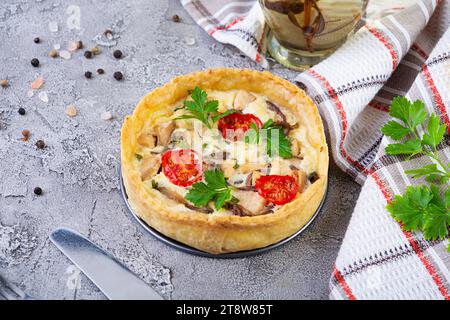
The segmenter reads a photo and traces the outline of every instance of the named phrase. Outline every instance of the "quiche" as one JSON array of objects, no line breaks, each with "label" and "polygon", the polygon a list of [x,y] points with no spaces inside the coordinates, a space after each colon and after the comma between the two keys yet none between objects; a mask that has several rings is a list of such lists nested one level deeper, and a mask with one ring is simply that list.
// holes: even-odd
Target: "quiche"
[{"label": "quiche", "polygon": [[180,76],[147,94],[137,105],[132,115],[125,118],[121,134],[121,171],[130,206],[141,219],[164,235],[197,249],[214,254],[227,253],[261,248],[280,241],[293,234],[308,222],[318,207],[326,192],[329,157],[323,126],[318,110],[310,98],[297,86],[270,73],[244,69],[217,68]]}]

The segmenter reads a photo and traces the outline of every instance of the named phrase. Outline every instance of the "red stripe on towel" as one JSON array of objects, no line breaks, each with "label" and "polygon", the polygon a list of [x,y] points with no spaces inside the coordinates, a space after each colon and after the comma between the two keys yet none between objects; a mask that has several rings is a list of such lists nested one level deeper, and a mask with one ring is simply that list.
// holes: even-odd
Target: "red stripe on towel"
[{"label": "red stripe on towel", "polygon": [[392,70],[395,70],[396,67],[398,62],[398,58],[397,53],[394,48],[392,44],[390,44],[387,40],[377,29],[366,24],[365,26],[369,32],[373,34],[389,51],[391,55],[392,59]]},{"label": "red stripe on towel", "polygon": [[435,102],[438,107],[440,111],[442,120],[443,120],[447,127],[447,132],[450,133],[450,122],[449,117],[447,113],[445,105],[443,101],[442,97],[437,89],[433,79],[427,65],[425,63],[422,67],[422,69],[424,76],[429,88],[432,92]]},{"label": "red stripe on towel", "polygon": [[211,37],[216,31],[221,30],[226,30],[230,28],[236,24],[244,19],[244,17],[238,17],[236,18],[226,25],[224,26],[219,26],[208,32]]},{"label": "red stripe on towel", "polygon": [[335,278],[341,286],[347,296],[350,300],[356,300],[356,298],[352,292],[352,291],[342,275],[335,265],[333,271],[333,274]]}]

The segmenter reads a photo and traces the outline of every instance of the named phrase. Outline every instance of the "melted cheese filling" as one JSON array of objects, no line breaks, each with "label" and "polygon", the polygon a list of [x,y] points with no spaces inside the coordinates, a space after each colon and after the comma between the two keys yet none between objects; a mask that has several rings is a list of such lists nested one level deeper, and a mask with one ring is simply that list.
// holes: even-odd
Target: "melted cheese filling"
[{"label": "melted cheese filling", "polygon": [[[293,127],[289,132],[288,138],[299,147],[299,154],[291,159],[284,159],[279,157],[269,158],[261,145],[245,143],[244,141],[227,141],[217,137],[220,133],[216,124],[213,131],[207,130],[197,119],[173,120],[186,112],[182,109],[183,101],[179,101],[168,109],[177,110],[170,115],[162,112],[154,113],[141,132],[151,131],[154,126],[175,121],[175,128],[170,137],[179,136],[183,137],[182,142],[169,144],[169,148],[191,148],[203,156],[203,160],[207,163],[205,170],[215,166],[223,170],[229,183],[238,186],[249,182],[244,180],[252,179],[248,175],[257,171],[257,175],[288,175],[292,173],[293,168],[302,171],[306,176],[316,171],[319,151],[314,147],[309,135],[308,128],[303,121],[301,115],[297,117],[293,112],[283,106],[278,106],[280,111],[284,114],[287,123]],[[269,108],[267,103],[269,99],[256,93],[251,93],[255,98],[240,111],[245,114],[252,114],[258,117],[262,122],[279,117],[279,113]],[[239,91],[207,91],[209,100],[219,100],[219,112],[224,112],[234,108],[233,104]],[[150,186],[154,184],[166,188],[182,197],[189,191],[189,187],[180,187],[173,184],[160,172],[156,174],[150,179],[143,182]],[[149,147],[138,144],[136,153],[143,157],[150,156],[158,151],[167,150],[166,146]],[[216,156],[221,153],[226,154],[226,160],[216,164],[212,155]],[[180,207],[181,203],[170,198],[166,205]],[[215,214],[230,214],[229,210],[222,209]],[[259,195],[254,191],[248,196],[256,196],[255,201],[259,201]],[[141,159],[136,159],[136,166],[143,168]],[[202,143],[192,143],[198,139]],[[247,214],[252,215],[250,207]],[[306,181],[305,189],[310,183]]]}]

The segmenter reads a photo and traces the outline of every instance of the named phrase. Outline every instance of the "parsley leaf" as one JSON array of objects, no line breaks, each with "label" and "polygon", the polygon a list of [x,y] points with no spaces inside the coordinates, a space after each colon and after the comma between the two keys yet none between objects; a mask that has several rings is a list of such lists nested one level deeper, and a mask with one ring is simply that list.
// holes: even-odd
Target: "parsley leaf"
[{"label": "parsley leaf", "polygon": [[390,137],[395,140],[400,140],[405,137],[405,136],[411,132],[410,129],[405,127],[399,123],[395,121],[392,120],[385,124],[385,125],[381,130],[381,132],[385,135]]},{"label": "parsley leaf", "polygon": [[[267,142],[266,146],[267,146],[266,150],[267,154],[271,157],[278,155],[283,158],[292,158],[292,153],[290,140],[288,138],[284,133],[282,128],[277,126],[278,127],[272,127],[267,130]],[[278,142],[276,139],[278,136]]]},{"label": "parsley leaf", "polygon": [[250,126],[250,129],[247,131],[244,139],[246,143],[256,144],[259,143],[260,138],[260,134],[259,130],[254,122],[252,122]]},{"label": "parsley leaf", "polygon": [[213,123],[217,122],[219,120],[224,117],[228,115],[236,112],[236,110],[234,109],[229,109],[223,113],[213,116],[212,119]]},{"label": "parsley leaf", "polygon": [[391,203],[387,205],[387,209],[396,220],[403,223],[403,228],[408,231],[414,231],[423,227],[424,221],[423,214],[430,202],[433,196],[429,188],[425,186],[409,186],[403,196],[396,195]]},{"label": "parsley leaf", "polygon": [[427,117],[427,113],[422,102],[419,99],[412,103],[405,97],[395,97],[392,102],[390,110],[390,115],[395,118],[401,120],[408,128],[413,129],[424,122]]},{"label": "parsley leaf", "polygon": [[246,132],[245,141],[247,143],[259,143],[262,137],[266,145],[266,153],[271,157],[278,155],[283,158],[292,158],[291,142],[288,137],[284,134],[284,130],[281,126],[274,124],[273,119],[268,119],[259,130],[254,123],[251,124],[250,129]]},{"label": "parsley leaf", "polygon": [[409,140],[404,143],[393,144],[389,144],[385,149],[386,153],[392,155],[406,154],[410,154],[411,156],[422,152],[422,145],[420,140],[419,139],[415,139],[413,140]]},{"label": "parsley leaf", "polygon": [[188,113],[187,113],[176,118],[175,120],[190,119],[196,119],[200,121],[206,125],[210,130],[212,127],[212,125],[222,117],[235,111],[233,110],[229,110],[226,112],[221,114],[217,114],[218,110],[219,102],[215,100],[206,101],[207,97],[207,93],[198,87],[195,87],[191,94],[192,100],[186,100],[183,102],[185,109]]},{"label": "parsley leaf", "polygon": [[436,164],[428,164],[430,165],[425,165],[419,168],[405,171],[405,173],[413,175],[413,178],[416,178],[433,174],[441,174],[442,172],[438,169]]},{"label": "parsley leaf", "polygon": [[185,197],[189,201],[198,207],[206,206],[210,200],[215,202],[214,206],[217,211],[222,208],[225,203],[232,200],[233,198],[231,193],[231,189],[228,185],[225,179],[223,172],[217,169],[215,170],[210,170],[205,172],[204,176],[206,183],[200,182],[195,183]]},{"label": "parsley leaf", "polygon": [[439,117],[434,114],[433,113],[430,117],[428,124],[428,132],[423,135],[422,143],[429,146],[433,148],[433,150],[436,150],[437,144],[438,146],[444,137],[446,130],[446,125],[442,124],[440,124],[439,119]]}]

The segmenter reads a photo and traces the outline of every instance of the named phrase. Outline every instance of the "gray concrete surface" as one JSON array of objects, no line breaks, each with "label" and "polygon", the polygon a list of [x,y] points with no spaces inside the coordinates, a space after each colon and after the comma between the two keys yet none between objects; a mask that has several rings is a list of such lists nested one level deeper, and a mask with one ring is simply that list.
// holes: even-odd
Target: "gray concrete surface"
[{"label": "gray concrete surface", "polygon": [[[206,68],[219,66],[259,68],[233,48],[217,43],[195,24],[175,0],[94,1],[70,0],[3,0],[0,4],[0,78],[9,78],[10,85],[7,89],[0,88],[0,272],[35,297],[43,299],[104,299],[103,294],[64,257],[47,238],[51,230],[60,226],[71,227],[86,235],[113,254],[146,281],[157,287],[166,297],[174,299],[327,299],[330,273],[360,188],[335,166],[331,164],[329,195],[320,216],[302,235],[283,247],[262,255],[243,259],[223,260],[200,258],[177,251],[154,239],[132,220],[124,206],[118,189],[119,137],[123,117],[131,112],[141,96],[177,75]],[[110,48],[102,47],[103,53],[90,60],[85,59],[81,51],[76,52],[70,60],[49,58],[46,53],[57,43],[64,49],[70,40],[82,39],[87,47],[92,47],[94,36],[110,27],[119,37],[116,46]],[[39,74],[45,78],[45,86],[40,90],[48,93],[49,103],[42,102],[36,94],[31,98],[27,96],[31,83]],[[70,16],[66,11],[72,4],[80,8],[80,29],[69,29],[66,22]],[[292,80],[296,73],[275,65],[271,72]],[[69,104],[74,104],[80,113],[74,118],[69,118],[64,111]],[[117,47],[126,55],[122,60],[113,59],[112,52]],[[124,72],[124,81],[116,82],[111,75],[118,70]],[[30,129],[30,140],[26,142],[20,140],[22,129]],[[43,139],[48,145],[43,151],[33,145],[37,139]],[[48,23],[58,21],[59,32],[50,33]],[[105,109],[115,116],[111,121],[100,120]],[[29,62],[34,56],[41,60],[40,68],[33,68]],[[40,185],[44,191],[42,196],[34,196],[33,188]],[[94,79],[87,80],[83,75],[86,70],[94,71]],[[180,14],[182,22],[177,24],[171,21],[172,14]],[[25,117],[17,113],[19,106],[27,110]],[[96,75],[95,70],[101,67],[107,72],[103,75]],[[43,40],[39,45],[32,42],[37,35]]]}]

